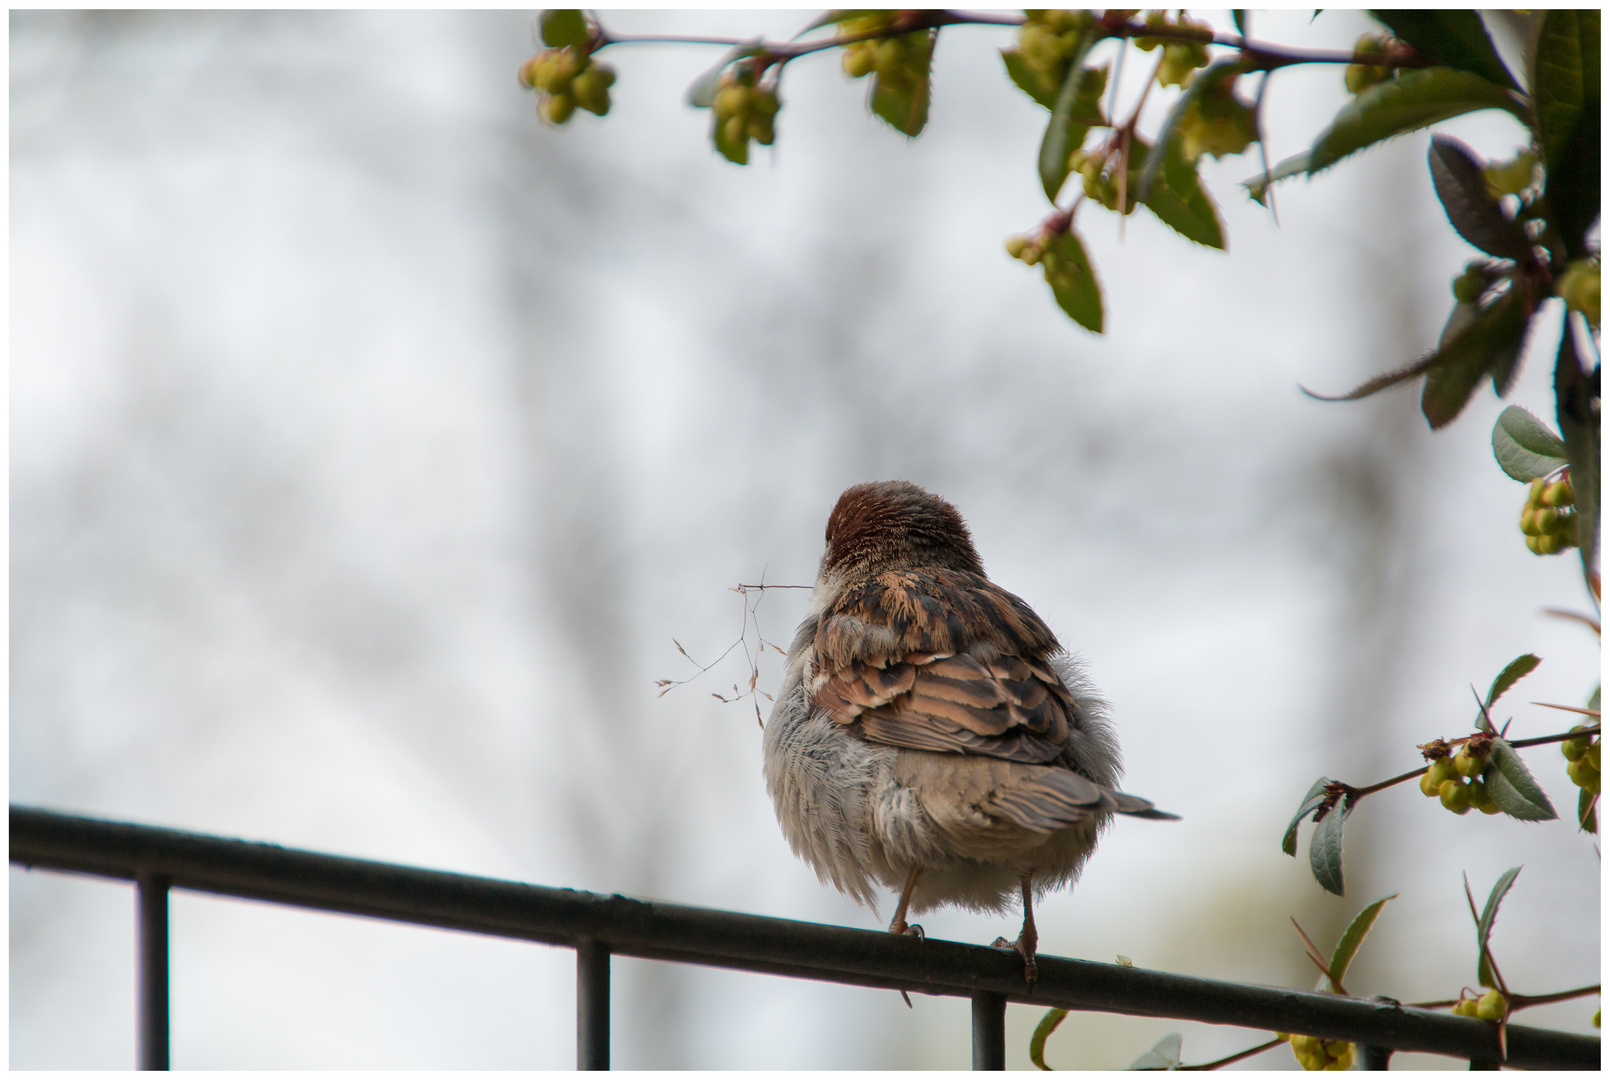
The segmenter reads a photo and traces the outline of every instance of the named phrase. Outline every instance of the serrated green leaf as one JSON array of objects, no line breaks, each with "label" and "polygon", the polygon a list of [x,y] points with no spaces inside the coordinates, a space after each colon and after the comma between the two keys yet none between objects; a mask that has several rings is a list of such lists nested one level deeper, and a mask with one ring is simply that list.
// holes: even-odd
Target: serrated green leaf
[{"label": "serrated green leaf", "polygon": [[1081,239],[1071,227],[1069,231],[1058,236],[1047,248],[1041,262],[1045,278],[1061,308],[1079,325],[1095,333],[1102,333],[1104,317],[1101,288]]},{"label": "serrated green leaf", "polygon": [[921,133],[927,122],[930,104],[932,51],[935,35],[933,31],[918,31],[909,36],[922,35],[927,38],[921,54],[921,72],[906,73],[897,79],[886,78],[883,73],[873,74],[869,100],[869,110],[906,136],[914,137]]},{"label": "serrated green leaf", "polygon": [[1048,110],[1055,108],[1059,87],[1047,87],[1036,69],[1031,68],[1023,59],[1018,49],[1002,49],[1000,53],[1009,77],[1016,86],[1037,103]]},{"label": "serrated green leaf", "polygon": [[1532,653],[1519,655],[1507,665],[1494,680],[1485,701],[1489,708],[1519,680],[1529,674],[1541,664],[1541,658]]},{"label": "serrated green leaf", "polygon": [[[1520,288],[1512,287],[1486,308],[1471,315],[1467,325],[1449,327],[1454,330],[1432,356],[1422,397],[1422,411],[1433,430],[1439,429],[1454,420],[1468,402],[1484,375],[1504,376],[1512,372],[1525,340],[1531,312],[1522,299]],[[1462,313],[1457,308],[1451,322]]]},{"label": "serrated green leaf", "polygon": [[1579,792],[1579,801],[1577,815],[1580,830],[1593,834],[1597,834],[1595,804],[1598,796],[1582,788]]},{"label": "serrated green leaf", "polygon": [[1564,322],[1555,371],[1557,416],[1571,469],[1572,487],[1577,518],[1577,538],[1585,576],[1590,580],[1596,569],[1600,510],[1600,457],[1601,433],[1597,406],[1599,397],[1596,384],[1591,387],[1578,359],[1574,341],[1574,318],[1568,315]]},{"label": "serrated green leaf", "polygon": [[722,77],[728,67],[735,61],[760,54],[761,50],[758,38],[755,43],[738,46],[728,51],[717,63],[702,74],[690,84],[685,96],[688,105],[698,108],[711,108]]},{"label": "serrated green leaf", "polygon": [[1136,1059],[1129,1067],[1129,1071],[1158,1069],[1167,1070],[1178,1069],[1181,1064],[1182,1036],[1178,1033],[1171,1033],[1160,1040],[1148,1051]]},{"label": "serrated green leaf", "polygon": [[1235,58],[1218,60],[1194,76],[1174,104],[1159,130],[1156,141],[1146,156],[1139,184],[1138,199],[1144,202],[1158,173],[1163,167],[1165,156],[1172,152],[1177,152],[1177,128],[1191,107],[1203,93],[1225,78],[1232,78],[1242,70],[1241,60]]},{"label": "serrated green leaf", "polygon": [[544,44],[550,47],[560,47],[585,44],[590,36],[584,15],[580,9],[548,9],[541,12],[539,19],[540,34]]},{"label": "serrated green leaf", "polygon": [[1352,920],[1342,935],[1333,951],[1328,967],[1328,975],[1333,985],[1339,987],[1342,983],[1348,968],[1367,934],[1372,927],[1385,903],[1399,895],[1395,893],[1381,898],[1367,906]]},{"label": "serrated green leaf", "polygon": [[1471,73],[1510,89],[1519,88],[1498,54],[1478,13],[1473,10],[1431,9],[1370,10],[1372,16],[1392,31],[1393,36],[1407,43],[1436,64]]},{"label": "serrated green leaf", "polygon": [[1545,171],[1545,199],[1570,259],[1583,258],[1591,251],[1587,233],[1600,214],[1601,162],[1600,16],[1597,9],[1549,10],[1541,25],[1534,67],[1538,139],[1543,151]]},{"label": "serrated green leaf", "polygon": [[1250,197],[1261,205],[1265,205],[1265,198],[1269,187],[1274,183],[1294,176],[1307,175],[1310,170],[1311,152],[1305,151],[1285,159],[1264,174],[1241,183],[1247,189]]},{"label": "serrated green leaf", "polygon": [[1082,86],[1093,75],[1083,67],[1083,60],[1096,37],[1093,29],[1083,33],[1069,61],[1068,72],[1058,93],[1038,152],[1038,172],[1047,197],[1053,204],[1068,173],[1068,160],[1072,150],[1082,143],[1089,126],[1078,122],[1077,115]]},{"label": "serrated green leaf", "polygon": [[1044,1015],[1033,1032],[1029,1046],[1029,1054],[1031,1063],[1041,1070],[1052,1071],[1050,1066],[1044,1062],[1044,1048],[1047,1039],[1063,1021],[1069,1013],[1068,1009],[1052,1008]]},{"label": "serrated green leaf", "polygon": [[[1199,181],[1196,168],[1184,160],[1176,139],[1172,149],[1164,155],[1161,169],[1150,189],[1140,200],[1159,220],[1192,241],[1219,250],[1225,247],[1223,228],[1216,205]],[[1147,161],[1151,159],[1155,148],[1136,137],[1132,150],[1129,190],[1134,193],[1142,188],[1139,170],[1142,150]]]},{"label": "serrated green leaf", "polygon": [[1321,777],[1311,787],[1305,795],[1299,809],[1290,821],[1282,841],[1282,850],[1286,855],[1296,857],[1296,840],[1300,823],[1324,802],[1326,791],[1332,781],[1327,777]]},{"label": "serrated green leaf", "polygon": [[1311,870],[1317,882],[1327,891],[1339,896],[1344,895],[1342,848],[1344,822],[1347,810],[1347,798],[1345,794],[1317,824],[1311,839],[1309,853]]},{"label": "serrated green leaf", "polygon": [[1478,943],[1478,980],[1482,986],[1495,987],[1495,982],[1492,973],[1489,954],[1489,941],[1493,926],[1501,901],[1510,889],[1523,867],[1517,866],[1506,871],[1495,883],[1477,925]]},{"label": "serrated green leaf", "polygon": [[1143,204],[1162,222],[1191,241],[1218,250],[1225,250],[1223,228],[1215,204],[1200,183],[1192,184],[1183,197],[1169,184],[1155,183]]},{"label": "serrated green leaf", "polygon": [[1485,109],[1502,109],[1526,120],[1525,105],[1512,93],[1477,75],[1444,67],[1433,67],[1400,73],[1397,77],[1367,88],[1339,111],[1329,127],[1313,142],[1309,167],[1310,174],[1325,169],[1353,153],[1390,138],[1413,131],[1452,117]]},{"label": "serrated green leaf", "polygon": [[1486,766],[1483,771],[1483,779],[1487,792],[1499,809],[1508,815],[1522,821],[1543,821],[1557,819],[1556,811],[1519,756],[1507,741],[1494,737]]},{"label": "serrated green leaf", "polygon": [[1548,475],[1567,463],[1564,442],[1526,409],[1512,405],[1505,408],[1494,425],[1492,440],[1494,455],[1504,472],[1515,480],[1526,482]]},{"label": "serrated green leaf", "polygon": [[1464,144],[1450,137],[1439,134],[1433,136],[1428,156],[1435,191],[1456,231],[1469,243],[1490,255],[1517,261],[1524,259],[1530,250],[1530,245],[1520,225],[1505,215],[1496,200],[1489,194],[1482,167]]}]

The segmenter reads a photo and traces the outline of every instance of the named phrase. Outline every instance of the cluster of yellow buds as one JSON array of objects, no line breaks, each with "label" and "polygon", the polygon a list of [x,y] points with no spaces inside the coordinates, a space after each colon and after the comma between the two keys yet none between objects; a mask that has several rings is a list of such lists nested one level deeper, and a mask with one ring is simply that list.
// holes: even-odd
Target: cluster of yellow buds
[{"label": "cluster of yellow buds", "polygon": [[[1163,56],[1157,72],[1157,83],[1162,86],[1186,86],[1196,69],[1207,66],[1210,60],[1207,41],[1180,41],[1157,37],[1142,36],[1135,39],[1136,46],[1143,51],[1150,51],[1162,45]],[[1147,12],[1144,23],[1148,28],[1192,30],[1210,34],[1212,29],[1208,24],[1182,15],[1177,22],[1170,19],[1166,10],[1158,9]]]},{"label": "cluster of yellow buds", "polygon": [[[852,78],[858,79],[875,72],[881,84],[896,89],[910,89],[927,76],[933,48],[933,35],[927,29],[894,36],[855,42],[845,46],[842,56],[843,70]],[[839,23],[839,32],[846,35],[883,30],[892,26],[897,13],[892,11],[860,16]]]},{"label": "cluster of yellow buds", "polygon": [[1298,1063],[1307,1071],[1350,1071],[1356,1063],[1356,1051],[1354,1043],[1344,1040],[1333,1040],[1303,1035],[1286,1035],[1282,1033],[1278,1037],[1289,1042]]},{"label": "cluster of yellow buds", "polygon": [[1431,759],[1426,771],[1421,777],[1420,788],[1427,797],[1439,798],[1445,808],[1461,816],[1473,808],[1490,815],[1501,812],[1487,791],[1481,775],[1486,764],[1488,741],[1484,736],[1476,736],[1450,755],[1440,741],[1425,745],[1423,752]]},{"label": "cluster of yellow buds", "polygon": [[1503,993],[1495,989],[1490,989],[1479,997],[1466,998],[1462,996],[1460,1001],[1453,1006],[1451,1011],[1455,1015],[1472,1017],[1492,1021],[1503,1019],[1509,1011],[1508,1000]]},{"label": "cluster of yellow buds", "polygon": [[[1591,736],[1583,735],[1561,742],[1562,751],[1568,762],[1567,769],[1568,776],[1579,787],[1591,794],[1599,794],[1601,785],[1600,770],[1600,740]],[[1584,730],[1585,724],[1570,729],[1574,732]]]},{"label": "cluster of yellow buds", "polygon": [[1093,15],[1088,10],[1026,10],[1027,19],[1019,33],[1018,53],[1025,64],[1038,80],[1043,90],[1053,97],[1066,78],[1071,58],[1077,50],[1081,37],[1093,22]]},{"label": "cluster of yellow buds", "polygon": [[738,164],[747,164],[750,140],[771,146],[775,139],[775,118],[781,106],[775,87],[756,86],[751,72],[739,73],[729,72],[723,76],[712,105],[713,118],[712,139],[716,148],[728,159]]},{"label": "cluster of yellow buds", "polygon": [[1527,502],[1520,519],[1521,530],[1526,536],[1527,547],[1535,554],[1543,555],[1555,554],[1577,544],[1576,515],[1572,508],[1574,494],[1569,476],[1562,476],[1550,483],[1541,477],[1533,480],[1529,489]]},{"label": "cluster of yellow buds", "polygon": [[[1395,70],[1382,64],[1358,63],[1347,66],[1343,79],[1349,92],[1357,95],[1369,87],[1388,80],[1395,75]],[[1355,55],[1371,56],[1386,54],[1390,37],[1376,33],[1369,33],[1360,37],[1355,45]]]},{"label": "cluster of yellow buds", "polygon": [[543,121],[556,125],[565,123],[579,107],[600,116],[606,115],[610,108],[609,90],[616,78],[614,71],[605,65],[594,62],[585,48],[576,46],[549,49],[530,58],[520,67],[519,80],[525,86],[542,94],[537,113]]}]

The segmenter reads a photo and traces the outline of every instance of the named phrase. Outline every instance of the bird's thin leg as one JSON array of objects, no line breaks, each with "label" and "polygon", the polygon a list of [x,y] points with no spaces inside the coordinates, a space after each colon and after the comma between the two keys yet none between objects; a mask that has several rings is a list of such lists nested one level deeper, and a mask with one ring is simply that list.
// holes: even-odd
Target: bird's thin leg
[{"label": "bird's thin leg", "polygon": [[1024,922],[1018,938],[1015,942],[1008,941],[1003,937],[996,940],[992,946],[998,948],[1010,948],[1019,953],[1024,961],[1026,981],[1031,995],[1037,978],[1037,965],[1035,960],[1038,940],[1032,912],[1032,890],[1031,886],[1032,870],[1022,876],[1020,880],[1024,911]]},{"label": "bird's thin leg", "polygon": [[911,870],[900,897],[889,931],[898,934],[909,934],[920,938],[924,936],[921,926],[913,924],[908,925],[905,917],[909,908],[911,897],[920,874],[922,867],[916,864]]}]

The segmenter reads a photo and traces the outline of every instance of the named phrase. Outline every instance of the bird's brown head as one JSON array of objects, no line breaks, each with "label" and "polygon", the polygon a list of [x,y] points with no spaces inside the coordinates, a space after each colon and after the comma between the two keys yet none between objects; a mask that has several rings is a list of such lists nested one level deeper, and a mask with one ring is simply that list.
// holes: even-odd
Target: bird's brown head
[{"label": "bird's brown head", "polygon": [[822,563],[823,573],[841,570],[874,573],[890,569],[924,566],[962,570],[984,576],[984,570],[963,518],[951,503],[907,481],[882,481],[858,484],[845,490],[831,513],[826,528],[826,549]]}]

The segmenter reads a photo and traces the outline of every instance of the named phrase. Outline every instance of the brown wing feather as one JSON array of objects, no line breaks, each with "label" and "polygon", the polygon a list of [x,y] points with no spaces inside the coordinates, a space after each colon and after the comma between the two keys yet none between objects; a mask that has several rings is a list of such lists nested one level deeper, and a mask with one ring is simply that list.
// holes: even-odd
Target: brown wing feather
[{"label": "brown wing feather", "polygon": [[816,674],[812,684],[814,700],[836,720],[870,741],[908,748],[980,755],[1030,763],[1050,762],[1062,754],[1074,708],[1072,696],[1043,660],[1058,647],[1054,635],[1022,601],[976,573],[937,569],[886,572],[847,590],[821,620],[815,640]]}]

